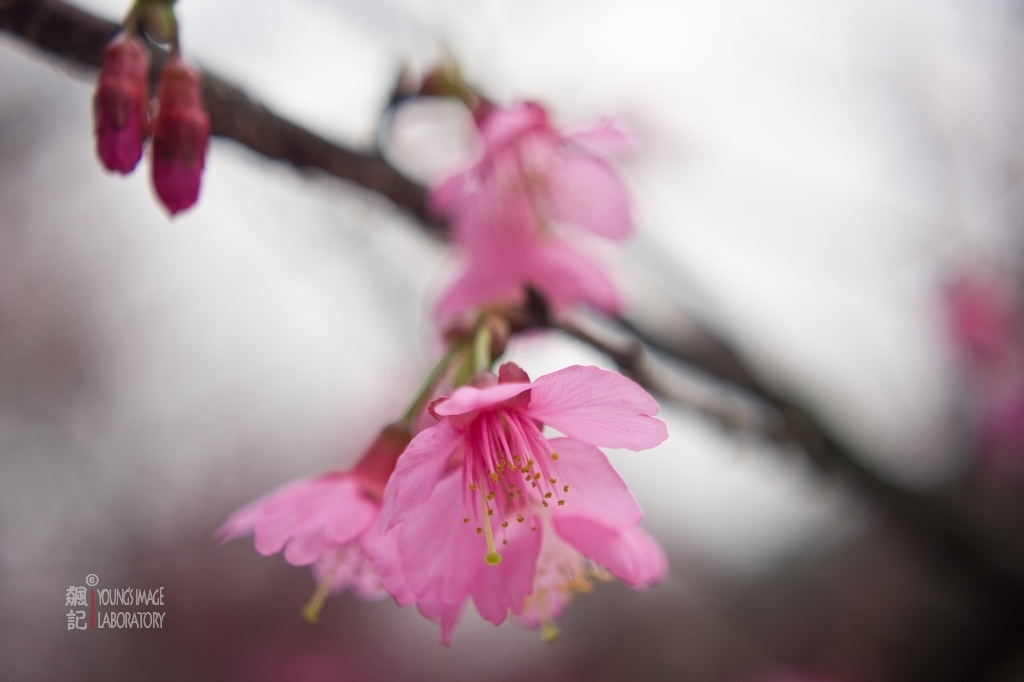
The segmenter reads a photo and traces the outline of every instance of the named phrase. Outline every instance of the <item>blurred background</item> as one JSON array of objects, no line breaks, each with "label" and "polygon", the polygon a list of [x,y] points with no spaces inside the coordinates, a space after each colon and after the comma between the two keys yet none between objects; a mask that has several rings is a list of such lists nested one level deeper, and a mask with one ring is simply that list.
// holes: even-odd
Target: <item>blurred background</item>
[{"label": "blurred background", "polygon": [[[171,222],[154,200],[144,167],[125,179],[104,174],[93,154],[90,75],[57,62],[0,33],[0,676],[7,680],[694,680],[951,680],[988,626],[978,605],[937,572],[858,493],[756,435],[730,431],[679,405],[662,406],[671,438],[654,452],[610,454],[647,514],[644,526],[666,546],[673,567],[665,584],[640,595],[619,584],[603,585],[571,607],[555,645],[510,623],[493,629],[468,608],[452,649],[438,646],[436,626],[392,603],[333,598],[314,627],[299,615],[315,586],[309,572],[257,554],[248,539],[218,547],[211,535],[233,509],[287,480],[349,465],[403,407],[441,351],[428,311],[456,264],[446,248],[377,196],[327,177],[270,162],[229,140],[212,141],[199,205]],[[715,2],[576,0],[181,0],[177,7],[186,57],[244,88],[279,113],[339,143],[369,150],[381,136],[394,163],[424,182],[457,165],[470,150],[471,121],[455,104],[428,100],[399,109],[383,129],[379,120],[401,69],[421,72],[448,55],[473,85],[497,101],[539,100],[569,129],[610,115],[630,127],[639,145],[619,166],[634,198],[637,235],[622,254],[609,254],[634,318],[669,339],[685,311],[733,344],[765,384],[805,405],[884,479],[917,492],[973,483],[1000,543],[1020,546],[1024,525],[1002,523],[1021,500],[1021,465],[994,466],[983,456],[990,385],[949,332],[949,288],[967,275],[1016,287],[1021,248],[1024,5],[1014,0],[723,0]],[[165,587],[164,629],[67,631],[63,594],[95,573],[102,587]],[[509,355],[534,376],[574,363],[614,366],[594,350],[564,337],[540,333],[515,340]],[[985,663],[983,679],[1024,680],[1021,642]],[[78,6],[117,22],[127,7],[120,0],[79,0]]]}]

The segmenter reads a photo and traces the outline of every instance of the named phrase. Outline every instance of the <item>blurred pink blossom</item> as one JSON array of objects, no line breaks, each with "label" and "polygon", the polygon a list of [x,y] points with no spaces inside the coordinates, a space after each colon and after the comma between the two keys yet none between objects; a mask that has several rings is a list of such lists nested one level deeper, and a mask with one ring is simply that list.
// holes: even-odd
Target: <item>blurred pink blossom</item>
[{"label": "blurred pink blossom", "polygon": [[1024,314],[1010,282],[996,275],[973,272],[959,276],[946,290],[945,303],[950,332],[970,362],[970,381],[974,387],[980,424],[978,446],[980,464],[991,473],[1018,478],[1024,477]]},{"label": "blurred pink blossom", "polygon": [[1021,330],[1021,315],[1011,288],[1006,282],[997,278],[971,273],[959,277],[946,289],[944,302],[950,331],[958,346],[974,360],[985,362],[995,362],[1016,342]]},{"label": "blurred pink blossom", "polygon": [[[589,578],[606,575],[605,570],[639,588],[659,581],[668,569],[663,552],[650,538],[635,528],[643,515],[630,493],[596,445],[640,450],[658,445],[668,436],[663,422],[654,418],[659,406],[643,389],[620,375],[593,367],[572,366],[530,382],[525,372],[511,362],[501,366],[497,384],[483,388],[464,386],[431,407],[441,423],[422,431],[408,446],[385,490],[382,529],[386,531],[397,525],[404,571],[423,615],[441,621],[442,641],[449,644],[463,604],[471,597],[483,618],[500,624],[510,611],[529,625],[546,625],[560,613],[573,591],[584,591]],[[544,423],[558,429],[568,437],[548,439],[541,434]]]},{"label": "blurred pink blossom", "polygon": [[620,130],[608,124],[567,136],[554,129],[545,110],[534,103],[507,108],[491,107],[481,121],[482,153],[468,169],[446,178],[431,190],[431,209],[452,219],[454,240],[468,261],[461,275],[442,297],[435,316],[444,325],[463,313],[491,302],[521,301],[528,284],[539,290],[556,309],[582,302],[613,313],[620,307],[616,289],[602,268],[585,255],[580,238],[584,232],[617,241],[626,238],[632,230],[628,192],[617,175],[601,155],[624,148],[628,139]]},{"label": "blurred pink blossom", "polygon": [[235,511],[216,533],[217,540],[223,542],[250,534],[254,534],[256,551],[265,556],[284,551],[285,560],[295,566],[312,565],[318,581],[330,581],[332,593],[350,589],[364,599],[375,599],[390,593],[399,604],[409,604],[413,598],[404,578],[394,536],[382,536],[377,530],[381,506],[381,494],[397,459],[409,441],[408,432],[393,424],[385,429],[352,471],[328,473],[315,479],[294,481]]}]

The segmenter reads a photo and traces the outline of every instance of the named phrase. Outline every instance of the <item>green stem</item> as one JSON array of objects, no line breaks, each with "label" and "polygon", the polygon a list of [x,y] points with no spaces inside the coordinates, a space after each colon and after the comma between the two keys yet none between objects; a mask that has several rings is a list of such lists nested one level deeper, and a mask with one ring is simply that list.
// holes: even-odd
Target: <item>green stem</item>
[{"label": "green stem", "polygon": [[466,345],[463,341],[453,345],[441,360],[435,365],[406,411],[402,416],[400,421],[410,424],[415,417],[423,408],[430,395],[434,389],[437,382],[450,367],[452,363]]},{"label": "green stem", "polygon": [[475,367],[478,372],[489,370],[491,366],[491,354],[492,337],[490,329],[482,317],[477,328],[476,335],[474,341],[474,359]]}]

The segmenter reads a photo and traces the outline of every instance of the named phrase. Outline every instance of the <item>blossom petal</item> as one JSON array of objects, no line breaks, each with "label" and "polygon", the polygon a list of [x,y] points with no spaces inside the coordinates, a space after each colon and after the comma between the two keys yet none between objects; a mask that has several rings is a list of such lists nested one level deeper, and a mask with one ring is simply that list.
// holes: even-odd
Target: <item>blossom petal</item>
[{"label": "blossom petal", "polygon": [[[312,571],[318,584],[329,581],[331,594],[338,594],[349,589],[362,600],[376,600],[382,598],[388,594],[372,565],[372,558],[363,551],[361,544],[355,543],[349,543],[326,554],[313,564]],[[372,532],[363,536],[371,535],[377,536]]]},{"label": "blossom petal", "polygon": [[549,177],[549,199],[555,220],[573,225],[610,239],[625,239],[632,231],[629,196],[621,180],[606,162],[596,157],[583,154],[568,155],[559,163],[553,165]]},{"label": "blossom petal", "polygon": [[507,108],[494,108],[482,122],[480,128],[486,144],[486,156],[490,157],[501,152],[503,148],[531,130],[547,127],[547,115],[545,109],[534,103],[528,102],[519,106]]},{"label": "blossom petal", "polygon": [[467,250],[481,266],[489,269],[499,267],[505,269],[519,265],[534,243],[537,229],[535,209],[529,195],[522,189],[492,180],[476,187],[459,202],[457,219],[453,222],[453,234],[455,243]]},{"label": "blossom petal", "polygon": [[427,501],[443,474],[448,461],[455,449],[463,442],[461,432],[446,420],[423,431],[413,439],[398,460],[384,493],[383,504],[380,516],[380,528],[385,532],[407,518]]},{"label": "blossom petal", "polygon": [[294,566],[311,564],[342,544],[352,541],[372,524],[377,514],[377,506],[363,495],[359,483],[346,474],[333,474],[312,480],[289,483],[235,512],[216,534],[222,542],[245,534],[251,530],[255,537],[255,548],[261,555],[268,556],[285,549],[285,559]]},{"label": "blossom petal", "polygon": [[547,439],[552,449],[559,457],[555,465],[560,480],[571,488],[563,494],[565,505],[554,507],[551,514],[561,516],[583,516],[609,525],[630,526],[638,523],[643,515],[635,499],[603,453],[596,447],[568,438]]},{"label": "blossom petal", "polygon": [[635,145],[634,136],[628,131],[622,128],[619,123],[609,119],[589,128],[575,132],[567,132],[565,136],[567,140],[578,145],[591,154],[599,156],[618,155],[631,151]]},{"label": "blossom petal", "polygon": [[424,615],[442,619],[442,639],[451,637],[445,633],[445,614],[457,613],[456,607],[472,596],[480,615],[495,624],[502,622],[510,610],[521,612],[526,596],[532,592],[535,568],[540,549],[540,533],[532,530],[528,524],[516,524],[506,529],[494,528],[502,559],[499,565],[488,565],[484,559],[487,549],[485,536],[477,531],[477,521],[473,519],[466,523],[462,504],[461,475],[453,471],[439,483],[430,499],[417,514],[397,528],[404,571]]},{"label": "blossom petal", "polygon": [[449,215],[455,211],[463,195],[468,180],[466,172],[460,172],[446,178],[430,189],[428,200],[428,210],[432,215],[441,216]]},{"label": "blossom petal", "polygon": [[382,535],[371,529],[360,537],[359,542],[361,549],[371,560],[373,569],[382,586],[394,599],[399,606],[405,606],[415,601],[415,596],[411,588],[406,581],[398,548],[398,530],[394,529],[386,535]]},{"label": "blossom petal", "polygon": [[438,483],[429,499],[397,529],[400,552],[407,580],[418,600],[424,599],[435,604],[454,604],[463,602],[468,598],[478,567],[483,566],[486,547],[484,537],[475,533],[475,524],[466,523],[462,503],[461,476],[460,472],[451,472]]},{"label": "blossom petal", "polygon": [[531,405],[527,411],[530,416],[580,441],[598,446],[624,448],[639,450],[651,448],[667,439],[667,430],[664,422],[653,417],[659,410],[657,402],[640,386],[619,374],[590,366],[572,366],[538,378],[533,384]]},{"label": "blossom petal", "polygon": [[583,255],[561,240],[552,240],[535,249],[523,275],[524,283],[532,283],[546,296],[555,308],[565,308],[581,302],[587,303],[596,308],[611,313],[616,313],[620,307],[617,289],[602,268],[589,258]]},{"label": "blossom petal", "polygon": [[532,593],[535,572],[541,545],[541,530],[531,530],[526,523],[517,523],[504,530],[508,544],[499,546],[502,562],[495,566],[485,564],[480,556],[475,560],[481,563],[472,591],[473,600],[481,616],[496,625],[502,623],[510,610],[515,613],[522,612],[526,597]]},{"label": "blossom petal", "polygon": [[517,302],[523,297],[522,288],[519,282],[514,278],[506,276],[514,273],[490,270],[480,267],[478,263],[470,262],[463,274],[451,284],[441,297],[435,309],[434,318],[439,325],[444,326],[462,314],[468,312],[487,303],[503,301]]},{"label": "blossom petal", "polygon": [[464,600],[454,604],[450,604],[431,598],[425,598],[417,601],[417,607],[421,614],[429,620],[438,621],[440,626],[440,637],[442,645],[448,647],[452,644],[455,628],[460,618],[464,604]]},{"label": "blossom petal", "polygon": [[620,528],[610,527],[593,520],[581,517],[557,516],[552,519],[555,529],[562,538],[582,554],[632,586],[639,588],[645,588],[664,580],[668,567],[667,559],[661,547],[643,531],[634,527]]},{"label": "blossom petal", "polygon": [[505,383],[483,388],[464,386],[459,388],[447,399],[436,404],[433,410],[436,414],[444,416],[452,416],[465,414],[482,409],[496,406],[530,389],[533,384],[527,383]]}]

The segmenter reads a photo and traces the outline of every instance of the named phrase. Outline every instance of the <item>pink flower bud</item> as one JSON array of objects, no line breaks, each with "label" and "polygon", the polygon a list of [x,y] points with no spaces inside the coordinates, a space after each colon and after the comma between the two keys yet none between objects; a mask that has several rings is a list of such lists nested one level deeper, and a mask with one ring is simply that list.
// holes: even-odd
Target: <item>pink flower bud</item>
[{"label": "pink flower bud", "polygon": [[121,34],[112,40],[106,48],[94,100],[94,113],[98,155],[108,170],[126,174],[133,170],[141,157],[143,140],[148,136],[147,112],[149,100],[148,72],[149,60],[145,46],[136,38]]},{"label": "pink flower bud", "polygon": [[179,57],[170,60],[162,71],[158,90],[159,110],[153,124],[153,183],[158,196],[172,215],[193,205],[198,197],[207,144],[210,132],[210,121],[202,103],[199,72],[185,65]]}]

